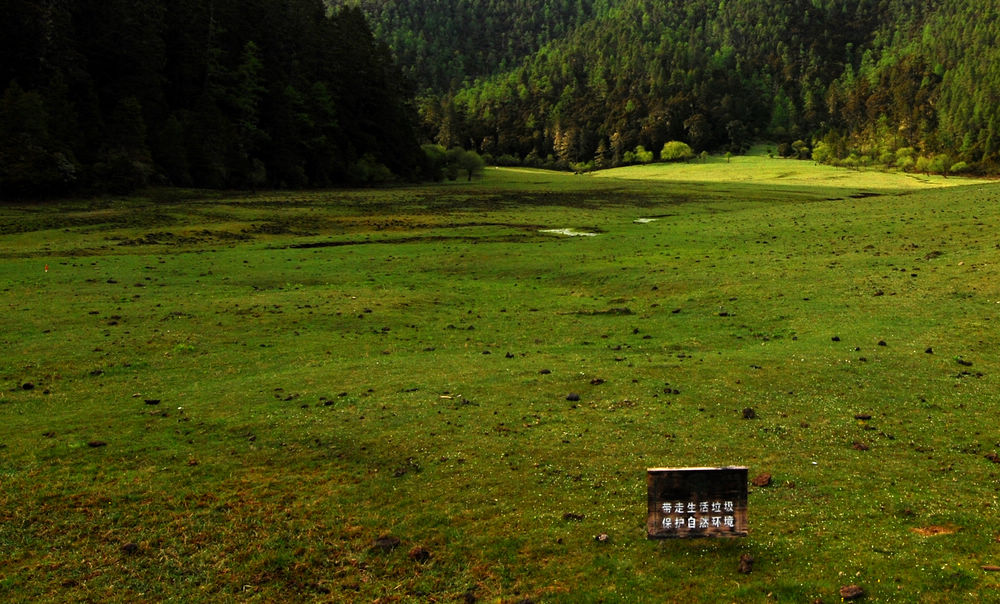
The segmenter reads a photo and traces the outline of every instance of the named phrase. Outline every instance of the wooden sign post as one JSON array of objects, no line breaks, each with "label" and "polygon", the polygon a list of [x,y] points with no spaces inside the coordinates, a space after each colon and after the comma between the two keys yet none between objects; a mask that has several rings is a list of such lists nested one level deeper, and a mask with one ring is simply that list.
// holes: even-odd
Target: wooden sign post
[{"label": "wooden sign post", "polygon": [[653,468],[647,470],[648,503],[647,532],[649,538],[737,537],[747,535],[748,468],[744,467],[724,467],[720,468]]}]

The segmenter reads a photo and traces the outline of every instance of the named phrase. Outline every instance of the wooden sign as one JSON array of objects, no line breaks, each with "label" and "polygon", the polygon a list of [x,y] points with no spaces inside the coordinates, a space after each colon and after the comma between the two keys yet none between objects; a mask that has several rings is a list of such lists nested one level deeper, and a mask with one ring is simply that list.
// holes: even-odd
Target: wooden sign
[{"label": "wooden sign", "polygon": [[748,471],[747,467],[724,467],[720,468],[653,468],[647,470],[648,505],[647,528],[648,538],[738,537],[747,535],[747,488]]}]

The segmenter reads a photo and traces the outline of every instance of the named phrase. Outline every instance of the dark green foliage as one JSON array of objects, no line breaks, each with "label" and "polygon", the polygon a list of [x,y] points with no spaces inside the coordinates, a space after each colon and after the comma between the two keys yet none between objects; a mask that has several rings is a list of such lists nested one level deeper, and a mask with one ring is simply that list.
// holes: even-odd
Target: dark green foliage
[{"label": "dark green foliage", "polygon": [[37,92],[26,92],[15,82],[11,82],[0,100],[0,196],[24,196],[36,194],[56,194],[66,191],[74,185],[78,174],[78,167],[72,158],[72,154],[50,136],[49,125],[50,117],[41,94]]},{"label": "dark green foliage", "polygon": [[446,178],[450,180],[456,180],[462,171],[466,174],[467,180],[471,181],[473,176],[481,172],[485,165],[484,158],[474,151],[469,151],[456,147],[446,150],[442,145],[427,144],[422,147],[425,158],[424,173],[433,180],[440,181]]},{"label": "dark green foliage", "polygon": [[370,16],[377,36],[393,48],[405,72],[427,92],[445,92],[498,72],[513,68],[548,42],[569,34],[578,25],[596,15],[608,12],[608,3],[592,0],[537,0],[529,2],[509,0],[411,0],[387,2],[383,0],[328,0],[327,4],[335,7],[358,5]]},{"label": "dark green foliage", "polygon": [[455,160],[460,169],[466,173],[468,182],[472,180],[473,176],[481,172],[485,164],[481,156],[474,151],[462,150],[458,150],[457,156]]},{"label": "dark green foliage", "polygon": [[351,7],[328,16],[321,0],[249,1],[84,0],[72,3],[7,2],[0,32],[0,90],[6,91],[0,123],[0,185],[4,196],[42,195],[88,189],[122,191],[153,183],[216,187],[321,186],[339,182],[384,180],[386,170],[405,178],[420,175],[422,158],[413,127],[417,120],[407,90],[387,48],[372,36],[363,13]]},{"label": "dark green foliage", "polygon": [[1000,168],[1000,122],[995,109],[1000,93],[997,3],[954,0],[930,3],[913,0],[796,0],[774,4],[752,0],[625,0],[523,3],[500,0],[452,0],[384,2],[361,0],[379,35],[391,45],[424,90],[433,93],[421,103],[426,138],[448,146],[457,144],[499,156],[527,158],[561,167],[592,162],[598,167],[620,164],[637,145],[656,150],[669,140],[686,141],[693,149],[740,153],[757,138],[774,139],[787,157],[808,158],[819,140],[827,146],[818,154],[834,161],[856,155],[857,164],[892,163],[894,149],[912,146],[929,159],[942,152],[967,163],[971,170]]}]

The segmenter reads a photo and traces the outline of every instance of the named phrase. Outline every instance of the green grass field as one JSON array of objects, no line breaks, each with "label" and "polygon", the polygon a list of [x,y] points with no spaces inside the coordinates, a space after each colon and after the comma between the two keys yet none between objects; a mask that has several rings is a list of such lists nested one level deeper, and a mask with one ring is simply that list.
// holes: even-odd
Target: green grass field
[{"label": "green grass field", "polygon": [[[479,181],[392,189],[219,195],[194,191],[153,191],[146,196],[0,206],[0,300],[3,310],[0,423],[0,601],[645,602],[839,602],[841,585],[860,584],[871,602],[1000,602],[1000,553],[999,513],[1000,187],[978,181],[842,172],[798,162],[758,158],[704,165],[640,167],[588,176],[490,168]],[[646,540],[646,467],[738,465],[774,476],[772,486],[749,490],[749,537],[735,540]],[[752,574],[736,572],[741,554],[755,557]],[[571,229],[596,236],[566,236],[545,229]]]}]

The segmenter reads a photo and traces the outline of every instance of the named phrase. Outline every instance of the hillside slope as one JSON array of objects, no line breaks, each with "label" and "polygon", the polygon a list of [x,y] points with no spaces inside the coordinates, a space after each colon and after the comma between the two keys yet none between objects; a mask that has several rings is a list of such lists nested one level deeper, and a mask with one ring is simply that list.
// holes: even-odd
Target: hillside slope
[{"label": "hillside slope", "polygon": [[[696,150],[741,152],[752,141],[763,137],[788,145],[802,139],[798,152],[808,158],[815,144],[823,141],[825,158],[892,166],[929,168],[934,157],[946,170],[960,161],[989,172],[998,168],[996,102],[1000,95],[997,40],[998,2],[890,0],[796,0],[780,3],[734,0],[546,2],[536,11],[522,2],[447,0],[429,3],[364,1],[362,6],[421,90],[437,92],[422,102],[426,136],[444,144],[469,147],[511,160],[560,167],[592,162],[594,166],[619,165],[638,144],[656,152],[668,140],[684,140]],[[449,93],[461,81],[466,86]]]}]

